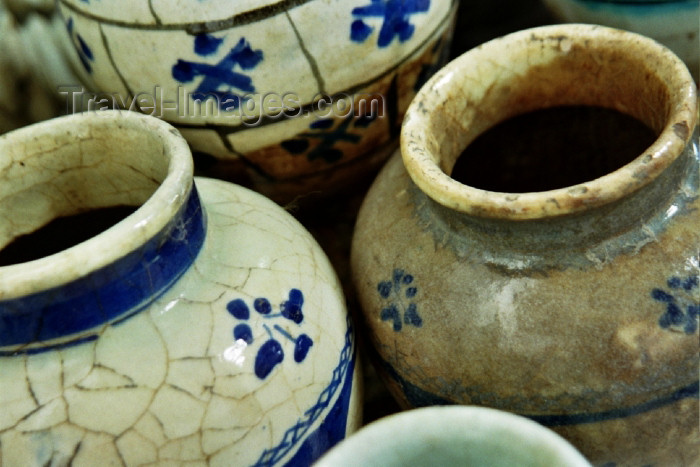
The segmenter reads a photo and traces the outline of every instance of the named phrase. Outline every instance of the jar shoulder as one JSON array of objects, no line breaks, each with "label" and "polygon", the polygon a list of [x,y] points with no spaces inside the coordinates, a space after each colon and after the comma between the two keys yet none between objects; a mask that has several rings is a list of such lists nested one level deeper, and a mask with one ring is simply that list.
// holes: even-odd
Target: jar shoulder
[{"label": "jar shoulder", "polygon": [[2,457],[24,460],[25,465],[33,465],[29,458],[51,446],[54,453],[71,453],[88,463],[123,460],[127,465],[168,460],[207,459],[211,465],[229,465],[232,457],[247,465],[269,457],[275,462],[286,462],[295,457],[308,433],[326,430],[333,438],[357,427],[360,410],[354,337],[338,281],[325,255],[308,232],[284,210],[257,193],[220,181],[195,178],[206,219],[205,241],[192,265],[171,287],[147,307],[118,322],[105,324],[94,340],[31,354],[1,356],[0,433]]}]

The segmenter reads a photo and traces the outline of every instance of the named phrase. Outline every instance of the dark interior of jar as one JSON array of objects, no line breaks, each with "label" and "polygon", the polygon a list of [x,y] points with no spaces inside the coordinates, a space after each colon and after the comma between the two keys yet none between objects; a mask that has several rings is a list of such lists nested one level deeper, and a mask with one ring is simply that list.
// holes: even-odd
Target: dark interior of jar
[{"label": "dark interior of jar", "polygon": [[[142,129],[125,126],[116,130],[112,128],[94,128],[80,136],[61,127],[61,122],[52,128],[45,126],[43,134],[33,135],[30,142],[20,133],[10,134],[0,142],[0,154],[10,157],[11,163],[0,174],[0,217],[9,219],[0,226],[0,267],[42,258],[76,245],[97,235],[125,218],[150,198],[167,175],[169,163],[168,157],[164,154],[162,141]],[[99,126],[99,117],[95,117],[95,127]]]},{"label": "dark interior of jar", "polygon": [[[574,40],[570,50],[547,63],[527,67],[523,73],[504,74],[484,72],[479,78],[480,88],[488,90],[483,94],[472,90],[476,77],[466,79],[457,99],[446,100],[441,113],[444,117],[431,119],[429,149],[439,156],[439,165],[444,172],[463,184],[491,191],[518,193],[544,191],[583,183],[610,173],[639,157],[657,139],[668,120],[670,112],[670,99],[666,82],[654,71],[654,64],[620,46],[601,45],[597,50],[587,43]],[[509,57],[511,61],[529,61],[531,50]],[[560,48],[560,38],[550,38],[545,47]]]},{"label": "dark interior of jar", "polygon": [[26,262],[38,259],[54,254],[83,242],[101,233],[119,222],[135,211],[138,207],[132,206],[113,206],[88,211],[78,214],[57,218],[33,232],[16,238],[0,251],[0,267]]},{"label": "dark interior of jar", "polygon": [[655,141],[657,133],[635,118],[615,110],[601,107],[581,106],[565,106],[537,110],[513,117],[492,127],[480,135],[461,153],[452,170],[451,177],[465,185],[489,191],[519,193],[546,191],[580,184],[603,176],[616,170],[632,161]]}]

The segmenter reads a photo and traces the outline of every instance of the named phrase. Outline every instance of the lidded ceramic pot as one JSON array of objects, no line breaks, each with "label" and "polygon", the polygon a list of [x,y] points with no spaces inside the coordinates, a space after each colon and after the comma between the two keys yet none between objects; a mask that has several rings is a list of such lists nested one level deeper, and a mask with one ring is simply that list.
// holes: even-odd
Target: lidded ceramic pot
[{"label": "lidded ceramic pot", "polygon": [[[193,177],[192,159],[185,141],[167,122],[133,112],[107,111],[72,115],[16,130],[0,137],[0,256],[54,219],[117,206],[130,207],[132,212],[98,235],[54,254],[0,267],[0,457],[3,465],[133,465],[183,463],[197,465],[306,465],[358,426],[360,413],[353,334],[335,273],[314,239],[288,214],[263,196],[225,182]],[[25,244],[19,258],[45,245]]]},{"label": "lidded ceramic pot", "polygon": [[16,0],[4,2],[0,0],[0,66],[2,72],[0,76],[0,134],[25,125],[55,117],[66,111],[67,106],[58,89],[67,83],[77,83],[77,77],[73,74],[65,57],[74,51],[72,45],[67,46],[68,40],[65,35],[63,22],[57,13],[53,13],[53,2],[42,0],[38,1]]},{"label": "lidded ceramic pot", "polygon": [[[670,50],[647,38],[628,32],[590,25],[557,25],[517,32],[471,50],[444,67],[421,90],[408,111],[401,134],[401,150],[380,173],[363,204],[354,233],[351,265],[366,323],[393,394],[405,406],[470,403],[522,414],[558,431],[594,463],[690,465],[700,460],[700,436],[698,432],[698,317],[700,313],[700,222],[696,88],[687,68]],[[459,183],[449,175],[462,151],[488,129],[516,115],[559,106],[603,106],[635,117],[653,130],[657,139],[631,162],[594,180],[549,191],[516,193],[486,191]]]},{"label": "lidded ceramic pot", "polygon": [[351,467],[360,465],[368,467],[399,467],[415,465],[434,465],[476,467],[482,466],[501,467],[513,466],[590,467],[589,463],[566,441],[551,431],[532,421],[509,413],[483,407],[465,406],[428,407],[401,412],[380,419],[368,425],[333,448],[316,463],[314,467]]},{"label": "lidded ceramic pot", "polygon": [[[396,147],[402,116],[419,87],[443,64],[449,50],[453,20],[458,3],[454,0],[380,0],[324,1],[316,0],[273,2],[268,0],[195,2],[175,0],[137,1],[128,8],[115,1],[63,0],[58,5],[78,54],[73,67],[81,70],[85,88],[99,92],[92,106],[116,105],[163,118],[177,126],[193,148],[199,171],[220,178],[239,180],[282,203],[301,195],[337,190],[379,167]],[[66,99],[82,101],[80,85],[74,92],[66,91]]]}]

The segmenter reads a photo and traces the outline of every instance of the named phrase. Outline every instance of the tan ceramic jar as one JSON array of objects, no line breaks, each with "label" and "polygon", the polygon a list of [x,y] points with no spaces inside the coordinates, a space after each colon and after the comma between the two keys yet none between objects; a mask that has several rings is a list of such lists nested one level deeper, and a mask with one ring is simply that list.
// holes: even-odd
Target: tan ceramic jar
[{"label": "tan ceramic jar", "polygon": [[[631,33],[588,25],[557,25],[519,32],[478,47],[447,65],[422,88],[408,111],[401,133],[401,152],[381,172],[367,196],[358,219],[353,243],[352,268],[365,319],[392,392],[405,407],[456,403],[489,406],[529,417],[561,433],[595,464],[638,465],[696,465],[700,462],[698,424],[698,316],[700,312],[700,206],[698,199],[697,101],[695,84],[683,63],[660,44]],[[461,151],[486,130],[511,117],[539,109],[572,105],[607,107],[635,117],[653,130],[658,139],[633,161],[592,181],[549,191],[521,193],[489,192],[461,184],[449,176]]]}]

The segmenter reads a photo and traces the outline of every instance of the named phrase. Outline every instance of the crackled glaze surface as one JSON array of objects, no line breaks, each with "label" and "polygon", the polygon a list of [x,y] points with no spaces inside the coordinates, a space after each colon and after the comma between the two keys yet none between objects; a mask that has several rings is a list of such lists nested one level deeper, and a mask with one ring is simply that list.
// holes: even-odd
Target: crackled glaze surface
[{"label": "crackled glaze surface", "polygon": [[[351,263],[366,321],[393,392],[405,407],[454,403],[483,405],[522,414],[558,431],[595,464],[640,465],[694,465],[700,458],[700,434],[698,430],[698,322],[700,315],[699,161],[696,126],[697,106],[694,81],[681,61],[649,39],[607,28],[577,25],[539,28],[510,35],[474,49],[443,68],[424,86],[409,110],[403,126],[401,150],[382,171],[367,196],[356,225]],[[571,187],[536,193],[493,193],[460,184],[448,175],[461,151],[484,130],[513,115],[557,105],[599,105],[631,114],[653,128],[659,138],[634,161],[603,177]]]},{"label": "crackled glaze surface", "polygon": [[353,332],[335,274],[314,239],[290,216],[263,196],[224,182],[191,177],[192,167],[185,141],[167,124],[136,113],[104,113],[71,117],[12,132],[0,139],[4,157],[0,158],[2,245],[23,232],[31,232],[55,216],[117,204],[142,206],[112,228],[86,242],[43,259],[0,268],[0,464],[7,465],[306,465],[358,426],[360,412]]},{"label": "crackled glaze surface", "polygon": [[75,63],[88,87],[102,92],[102,97],[117,96],[117,104],[162,117],[177,125],[193,147],[202,169],[221,178],[244,179],[257,189],[279,200],[316,190],[331,190],[372,169],[389,156],[395,143],[403,114],[422,83],[443,64],[449,50],[452,21],[458,4],[452,0],[388,0],[247,2],[147,1],[131,2],[129,9],[112,0],[64,0],[58,3],[69,35],[77,51]]}]

